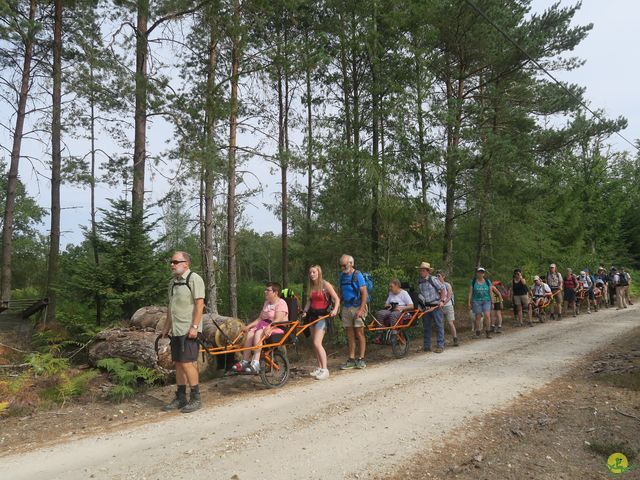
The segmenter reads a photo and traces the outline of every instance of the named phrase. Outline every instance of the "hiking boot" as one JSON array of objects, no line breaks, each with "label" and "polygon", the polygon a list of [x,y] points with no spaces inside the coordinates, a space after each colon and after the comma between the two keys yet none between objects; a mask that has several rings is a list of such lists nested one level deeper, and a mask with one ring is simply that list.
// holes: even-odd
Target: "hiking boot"
[{"label": "hiking boot", "polygon": [[453,346],[459,346],[459,342],[458,337],[454,337],[453,340]]},{"label": "hiking boot", "polygon": [[491,327],[490,331],[494,333],[496,332],[496,328],[498,328],[494,325],[491,325]]},{"label": "hiking boot", "polygon": [[314,377],[318,380],[324,380],[328,378],[329,378],[330,374],[328,369],[318,369],[320,370],[318,374]]},{"label": "hiking boot", "polygon": [[191,392],[189,401],[181,410],[182,413],[190,413],[200,409],[202,406],[200,395],[200,392]]},{"label": "hiking boot", "polygon": [[174,410],[181,409],[186,406],[188,402],[187,403],[186,393],[182,392],[176,392],[176,396],[174,398],[170,403],[163,406],[161,410],[166,412]]},{"label": "hiking boot", "polygon": [[562,314],[558,314],[557,320],[559,321],[562,320]]},{"label": "hiking boot", "polygon": [[529,321],[528,324],[529,327],[533,327],[534,325],[532,321]]},{"label": "hiking boot", "polygon": [[491,331],[490,330],[486,330],[485,333],[487,339],[491,339],[492,337],[491,335]]},{"label": "hiking boot", "polygon": [[354,359],[349,358],[346,362],[346,363],[341,366],[340,369],[343,370],[353,369],[356,368],[356,360]]},{"label": "hiking boot", "polygon": [[555,314],[552,313],[550,316],[551,321],[552,320],[555,320]]},{"label": "hiking boot", "polygon": [[427,352],[428,353],[432,351],[431,348],[427,347],[423,347],[422,350],[423,352]]},{"label": "hiking boot", "polygon": [[433,351],[436,353],[442,353],[444,352],[444,348],[440,347],[438,347]]},{"label": "hiking boot", "polygon": [[504,333],[502,331],[502,326],[497,326],[495,332],[496,334],[500,334]]},{"label": "hiking boot", "polygon": [[475,333],[475,337],[473,338],[479,339],[481,336],[481,330],[476,330]]},{"label": "hiking boot", "polygon": [[366,363],[364,359],[365,358],[359,358],[355,360],[355,368],[359,369],[363,369],[366,368]]}]

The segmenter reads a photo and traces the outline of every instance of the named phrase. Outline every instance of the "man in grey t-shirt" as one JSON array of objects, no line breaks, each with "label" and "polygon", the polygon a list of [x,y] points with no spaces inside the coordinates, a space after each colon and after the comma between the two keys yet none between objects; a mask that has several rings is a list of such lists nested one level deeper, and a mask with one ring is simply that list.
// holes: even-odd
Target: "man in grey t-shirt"
[{"label": "man in grey t-shirt", "polygon": [[[166,320],[162,333],[164,337],[171,331],[171,349],[172,359],[175,363],[177,391],[174,400],[163,407],[164,411],[179,409],[184,413],[189,413],[201,408],[201,403],[199,387],[199,373],[196,363],[199,347],[197,340],[198,333],[202,331],[202,315],[204,307],[205,288],[203,279],[197,273],[190,271],[191,259],[189,253],[179,251],[174,253],[170,262],[173,275],[169,283],[168,290],[169,305]],[[186,386],[188,382],[190,389],[190,400],[186,400]]]}]

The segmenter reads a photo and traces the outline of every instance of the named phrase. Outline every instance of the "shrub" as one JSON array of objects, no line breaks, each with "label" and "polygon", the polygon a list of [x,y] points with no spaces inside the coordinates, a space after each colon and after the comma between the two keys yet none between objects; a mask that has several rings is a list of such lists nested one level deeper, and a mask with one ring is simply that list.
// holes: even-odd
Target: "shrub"
[{"label": "shrub", "polygon": [[152,385],[162,377],[154,370],[149,368],[137,365],[131,362],[126,362],[118,358],[106,358],[97,362],[97,366],[107,371],[116,385],[110,389],[108,394],[111,399],[115,401],[121,401],[135,394],[137,388],[143,388]]}]

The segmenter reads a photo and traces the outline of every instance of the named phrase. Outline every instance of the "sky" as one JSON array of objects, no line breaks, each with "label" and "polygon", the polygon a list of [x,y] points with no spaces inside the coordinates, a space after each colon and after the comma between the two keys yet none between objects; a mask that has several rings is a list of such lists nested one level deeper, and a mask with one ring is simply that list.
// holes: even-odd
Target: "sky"
[{"label": "sky", "polygon": [[[636,92],[640,70],[640,63],[634,46],[640,45],[640,31],[637,27],[637,21],[640,17],[640,2],[636,0],[585,0],[573,21],[575,25],[594,24],[593,30],[572,54],[587,61],[582,67],[570,72],[554,72],[557,78],[587,87],[585,95],[591,109],[602,109],[608,117],[625,116],[629,123],[627,129],[620,133],[633,142],[640,137],[640,96]],[[279,189],[279,172],[274,171],[262,160],[250,160],[244,168],[253,174],[245,176],[247,184],[244,188],[262,187],[262,191],[249,201],[245,209],[246,226],[260,232],[279,231],[280,223],[274,213],[265,209],[265,203],[273,203]],[[80,225],[87,225],[89,220],[89,199],[87,191],[66,185],[62,189],[62,245],[76,244],[83,240]],[[26,185],[28,193],[45,206],[50,205],[50,194],[45,166],[22,161],[20,171],[20,178]],[[148,149],[151,155],[162,153],[171,134],[171,127],[156,119],[148,128]],[[146,190],[148,191],[147,202],[156,200],[169,190],[172,180],[152,171],[148,171]],[[103,185],[97,187],[98,206],[105,207],[109,204],[107,199],[122,196],[124,191]],[[549,0],[532,0],[532,11],[541,12],[556,2]],[[616,150],[631,150],[630,146],[618,137],[612,137],[611,142]],[[25,144],[25,150],[35,156],[45,156],[44,152],[33,145]],[[5,122],[10,108],[0,103],[0,119]],[[248,145],[254,142],[249,134],[240,134],[240,144]],[[0,132],[0,141],[4,145],[10,145],[10,141],[5,132]],[[41,227],[42,232],[48,235],[48,218]],[[8,164],[9,158],[5,151],[0,151],[0,157]],[[573,5],[574,1],[560,0],[561,6]],[[294,142],[303,140],[301,136],[293,136]]]}]

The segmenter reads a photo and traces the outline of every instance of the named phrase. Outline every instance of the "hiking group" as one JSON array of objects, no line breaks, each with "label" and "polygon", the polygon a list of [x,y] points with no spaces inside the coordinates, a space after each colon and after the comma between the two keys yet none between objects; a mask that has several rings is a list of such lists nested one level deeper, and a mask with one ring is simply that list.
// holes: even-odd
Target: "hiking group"
[{"label": "hiking group", "polygon": [[[533,325],[533,316],[544,322],[546,308],[551,308],[551,318],[560,320],[564,310],[577,316],[582,301],[586,299],[587,313],[601,305],[616,302],[620,310],[631,303],[628,290],[631,278],[625,270],[611,267],[609,274],[604,267],[598,268],[596,275],[590,275],[588,269],[583,269],[577,277],[569,267],[564,277],[552,263],[546,275],[534,277],[530,288],[520,269],[514,270],[510,289],[499,281],[490,281],[483,267],[478,267],[468,286],[467,303],[473,322],[474,338],[487,337],[501,333],[505,299],[511,301],[517,326],[523,326],[526,313],[529,327]],[[356,269],[352,255],[343,254],[340,258],[340,272],[337,289],[323,277],[321,267],[315,264],[308,269],[308,292],[301,312],[302,322],[308,324],[318,367],[309,374],[318,380],[328,379],[329,372],[323,340],[333,318],[339,316],[347,338],[348,356],[340,370],[365,369],[366,336],[365,331],[373,283],[371,276]],[[187,252],[176,252],[170,262],[173,275],[169,285],[169,308],[162,336],[172,335],[170,340],[172,359],[176,365],[176,398],[162,408],[166,411],[179,409],[186,414],[201,407],[196,360],[199,349],[197,338],[202,329],[205,290],[202,278],[190,270],[191,258]],[[449,327],[453,346],[460,345],[455,323],[454,292],[443,271],[434,272],[429,262],[423,262],[416,267],[418,276],[415,288],[394,278],[388,284],[388,295],[381,309],[372,314],[376,323],[396,333],[393,328],[406,312],[419,311],[423,322],[423,352],[443,353],[445,348],[445,323]],[[283,332],[282,325],[298,316],[298,308],[289,304],[282,296],[283,290],[277,282],[270,282],[265,285],[263,306],[256,319],[244,326],[244,357],[231,368],[238,373],[259,374],[261,345],[272,335]],[[435,326],[436,346],[432,348],[432,331]],[[190,400],[186,398],[186,385],[190,386]],[[381,334],[373,342],[382,343]]]}]

